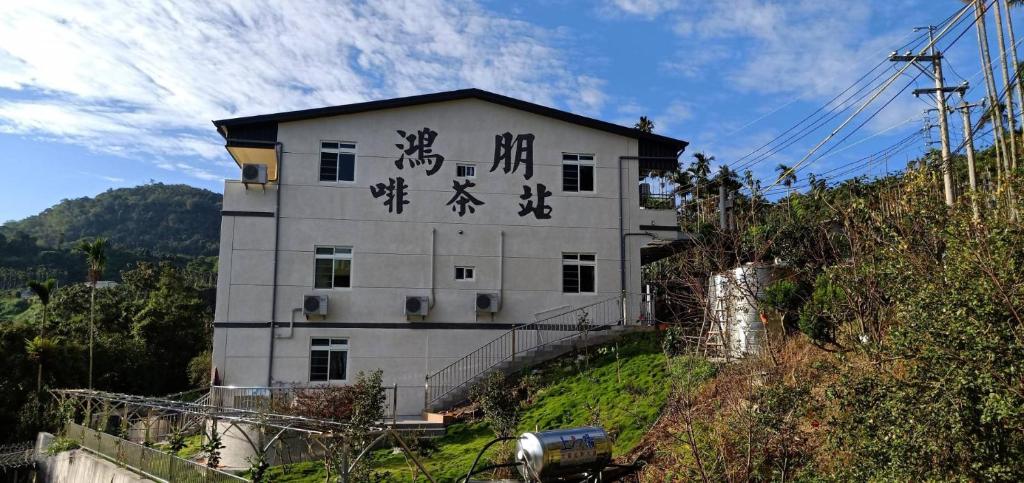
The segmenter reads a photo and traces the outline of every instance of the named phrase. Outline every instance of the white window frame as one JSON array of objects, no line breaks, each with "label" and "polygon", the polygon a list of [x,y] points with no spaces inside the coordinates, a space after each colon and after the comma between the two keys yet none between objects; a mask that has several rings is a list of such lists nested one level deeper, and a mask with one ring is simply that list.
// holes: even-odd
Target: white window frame
[{"label": "white window frame", "polygon": [[[351,141],[329,140],[320,140],[317,162],[317,178],[318,182],[323,183],[335,184],[344,183],[354,184],[358,178],[357,170],[358,166],[357,143]],[[331,153],[336,155],[335,176],[335,180],[323,180],[320,175],[323,153]],[[340,179],[340,166],[341,154],[351,154],[353,157],[353,163],[352,180],[346,180]],[[324,143],[335,143],[339,146],[335,148],[324,147]]]},{"label": "white window frame", "polygon": [[[472,179],[476,178],[476,164],[470,163],[456,163],[456,177],[459,178]],[[468,175],[459,175],[459,168],[471,168],[474,174]]]},{"label": "white window frame", "polygon": [[[591,153],[576,153],[562,152],[561,172],[562,178],[561,188],[563,193],[578,193],[593,194],[597,192],[597,177],[596,156]],[[565,166],[575,166],[577,174],[576,186],[576,190],[566,190],[565,183]],[[581,190],[581,166],[587,166],[591,167],[592,177],[590,190]]]},{"label": "white window frame", "polygon": [[[307,373],[307,379],[312,383],[337,384],[343,384],[349,382],[350,367],[351,359],[349,356],[350,348],[350,340],[348,337],[314,336],[309,338],[309,347]],[[326,379],[313,380],[313,351],[328,352]],[[330,373],[332,353],[344,352],[343,379],[331,379]],[[316,340],[328,340],[328,345],[313,345]]]},{"label": "white window frame", "polygon": [[[353,249],[351,246],[330,246],[318,245],[314,247],[313,290],[351,290],[353,283],[354,264]],[[331,287],[317,287],[317,260],[332,260]],[[349,260],[349,285],[346,287],[339,287],[334,285],[336,264],[333,262],[339,260]],[[333,250],[332,254],[325,254],[317,253],[322,249],[329,249]]]},{"label": "white window frame", "polygon": [[[561,262],[561,289],[563,294],[574,295],[592,295],[598,293],[598,281],[597,258],[596,253],[588,252],[563,252]],[[581,271],[579,267],[584,266],[593,267],[593,291],[582,291],[582,282]],[[565,279],[565,267],[572,266],[576,267],[577,279],[577,291],[574,292],[566,290]],[[584,261],[583,257],[590,258]]]},{"label": "white window frame", "polygon": [[[475,281],[475,266],[460,265],[454,267],[454,276],[456,281]],[[461,279],[459,276],[460,271],[462,271],[463,275]],[[468,277],[466,273],[467,269],[469,273]]]}]

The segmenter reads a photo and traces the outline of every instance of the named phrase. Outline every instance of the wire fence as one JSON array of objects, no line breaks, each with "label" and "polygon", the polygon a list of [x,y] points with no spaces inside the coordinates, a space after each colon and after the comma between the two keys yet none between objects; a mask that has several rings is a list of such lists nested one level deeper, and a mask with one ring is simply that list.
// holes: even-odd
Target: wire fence
[{"label": "wire fence", "polygon": [[[219,407],[266,413],[273,412],[288,413],[297,397],[305,393],[313,395],[319,390],[332,387],[326,385],[314,386],[276,386],[272,387],[258,386],[211,386],[209,396],[209,403]],[[384,402],[382,407],[383,423],[395,422],[398,404],[397,397],[398,388],[397,384],[384,386]]]},{"label": "wire fence", "polygon": [[166,482],[197,483],[226,483],[247,482],[247,479],[168,454],[158,450],[141,445],[70,422],[66,426],[66,437],[77,441],[84,449],[110,459],[140,473]]}]

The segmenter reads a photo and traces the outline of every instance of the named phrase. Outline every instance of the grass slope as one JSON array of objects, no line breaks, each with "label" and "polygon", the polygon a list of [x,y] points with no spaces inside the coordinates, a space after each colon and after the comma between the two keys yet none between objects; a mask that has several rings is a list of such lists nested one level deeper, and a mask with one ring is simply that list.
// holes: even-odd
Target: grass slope
[{"label": "grass slope", "polygon": [[[614,455],[623,455],[633,449],[658,415],[668,396],[669,384],[664,355],[660,348],[659,334],[637,334],[620,339],[618,343],[591,349],[589,362],[578,356],[568,356],[548,363],[528,376],[535,378],[537,389],[523,411],[520,426],[521,431],[545,430],[597,424],[609,431],[615,439]],[[486,422],[450,425],[445,436],[436,440],[439,449],[421,461],[439,482],[451,482],[466,473],[480,449],[494,437]],[[293,482],[309,482],[324,481],[324,472],[319,462],[306,462],[285,467],[274,467],[269,470],[270,481]],[[395,454],[390,449],[374,452],[375,468],[378,472],[388,472],[392,481],[412,481],[411,465],[402,453]]]}]

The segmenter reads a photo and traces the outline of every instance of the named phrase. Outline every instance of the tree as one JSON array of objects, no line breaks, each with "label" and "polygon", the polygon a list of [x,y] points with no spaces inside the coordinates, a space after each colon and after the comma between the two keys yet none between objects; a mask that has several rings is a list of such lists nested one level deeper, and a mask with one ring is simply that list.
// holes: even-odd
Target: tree
[{"label": "tree", "polygon": [[96,238],[92,242],[82,241],[77,247],[78,250],[85,254],[88,270],[87,274],[88,280],[91,286],[90,307],[89,350],[89,363],[88,386],[91,390],[93,387],[93,353],[95,326],[95,294],[98,282],[102,276],[106,265],[107,259],[106,254],[107,242],[105,238]]},{"label": "tree", "polygon": [[696,189],[695,196],[697,204],[698,221],[700,221],[701,215],[703,211],[701,204],[701,192],[703,187],[706,194],[706,189],[709,182],[708,177],[710,173],[710,163],[715,159],[714,156],[708,156],[702,152],[698,152],[692,156],[696,159],[691,165],[689,169],[694,178],[694,184]]},{"label": "tree", "polygon": [[[33,291],[39,299],[42,306],[41,319],[37,346],[41,345],[46,339],[45,335],[47,323],[47,311],[50,301],[50,294],[54,291],[56,282],[54,279],[48,279],[44,282],[32,281],[28,283],[29,288]],[[41,392],[44,358],[40,356],[37,360],[38,364],[37,385],[37,393]]]},{"label": "tree", "polygon": [[634,125],[635,129],[639,130],[646,133],[652,133],[655,128],[655,123],[645,116],[641,116],[638,122]]},{"label": "tree", "polygon": [[791,194],[793,185],[795,184],[798,179],[794,169],[784,164],[780,163],[776,168],[776,172],[778,173],[778,177],[777,181],[787,187]]}]

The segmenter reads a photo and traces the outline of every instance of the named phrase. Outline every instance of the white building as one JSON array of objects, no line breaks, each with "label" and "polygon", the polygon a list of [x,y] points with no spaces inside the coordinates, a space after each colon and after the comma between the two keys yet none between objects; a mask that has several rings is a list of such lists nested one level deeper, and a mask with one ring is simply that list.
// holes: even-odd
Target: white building
[{"label": "white building", "polygon": [[[517,326],[563,310],[641,292],[640,265],[661,255],[680,235],[672,197],[654,194],[641,182],[650,171],[674,171],[685,142],[474,89],[226,120],[214,122],[236,162],[266,165],[266,183],[229,180],[225,183],[213,361],[221,385],[243,386],[345,384],[359,372],[382,368],[386,385],[398,385],[398,414],[419,414],[426,404],[425,379],[430,375]],[[636,321],[640,302],[630,297],[625,316]],[[264,174],[252,166],[243,177],[256,182]],[[326,314],[317,315],[326,301]]]}]

